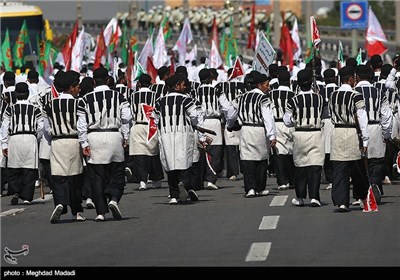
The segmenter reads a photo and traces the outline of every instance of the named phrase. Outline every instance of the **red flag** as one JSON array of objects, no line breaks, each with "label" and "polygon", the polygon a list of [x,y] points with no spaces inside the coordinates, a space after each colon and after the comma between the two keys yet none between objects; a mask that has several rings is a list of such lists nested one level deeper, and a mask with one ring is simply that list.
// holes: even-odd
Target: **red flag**
[{"label": "red flag", "polygon": [[99,35],[99,39],[98,39],[96,51],[95,56],[95,62],[94,60],[93,70],[94,70],[100,67],[102,57],[105,55],[107,48],[106,46],[103,31],[104,33],[103,29],[102,29]]},{"label": "red flag", "polygon": [[238,56],[235,61],[231,75],[229,76],[228,80],[231,80],[238,77],[246,75],[240,60]]},{"label": "red flag", "polygon": [[316,50],[319,50],[319,45],[321,41],[320,36],[319,30],[318,30],[315,18],[312,15],[310,18],[311,33],[312,37],[312,41],[314,46]]},{"label": "red flag", "polygon": [[388,50],[383,43],[384,42],[379,41],[369,42],[367,39],[366,41],[365,48],[368,54],[368,57],[370,57],[376,54],[381,55],[387,51]]},{"label": "red flag", "polygon": [[397,168],[397,172],[400,173],[400,150],[397,155],[396,162]]},{"label": "red flag", "polygon": [[170,76],[174,75],[175,73],[175,62],[174,53],[175,52],[171,51],[170,62],[171,62],[170,69]]},{"label": "red flag", "polygon": [[61,50],[64,59],[65,67],[65,71],[66,71],[70,70],[71,64],[71,56],[73,47],[75,44],[78,33],[78,19],[75,23],[74,27],[63,48],[62,51]]},{"label": "red flag", "polygon": [[152,59],[149,57],[147,57],[147,68],[146,70],[147,74],[151,76],[152,80],[152,84],[155,84],[156,82],[157,74],[158,76],[157,70],[154,65]]},{"label": "red flag", "polygon": [[148,130],[147,143],[148,143],[156,136],[157,130],[157,126],[153,117],[152,118],[152,113],[154,109],[155,108],[144,103],[141,103],[142,107],[143,113],[148,121]]},{"label": "red flag", "polygon": [[126,73],[128,80],[128,87],[131,88],[132,88],[132,78],[134,63],[134,56],[131,46],[128,51],[128,58],[127,69]]},{"label": "red flag", "polygon": [[53,83],[51,86],[51,89],[52,97],[55,99],[59,97],[59,94],[57,90],[54,85]]},{"label": "red flag", "polygon": [[283,22],[282,26],[280,42],[280,48],[282,51],[283,59],[282,64],[285,65],[289,65],[291,71],[293,68],[293,61],[294,47],[294,43],[292,37],[291,37],[289,29],[285,22]]},{"label": "red flag", "polygon": [[365,204],[364,202],[364,207],[363,212],[374,212],[378,211],[378,207],[376,201],[372,188],[372,186],[370,186],[368,190],[368,194],[366,200]]},{"label": "red flag", "polygon": [[250,27],[248,41],[247,48],[255,50],[256,43],[256,39],[255,22],[255,4],[253,1],[252,8],[252,15],[250,23]]},{"label": "red flag", "polygon": [[218,36],[218,30],[216,21],[216,17],[214,16],[211,35],[210,42],[211,45],[212,41],[214,41],[216,45],[219,45]]}]

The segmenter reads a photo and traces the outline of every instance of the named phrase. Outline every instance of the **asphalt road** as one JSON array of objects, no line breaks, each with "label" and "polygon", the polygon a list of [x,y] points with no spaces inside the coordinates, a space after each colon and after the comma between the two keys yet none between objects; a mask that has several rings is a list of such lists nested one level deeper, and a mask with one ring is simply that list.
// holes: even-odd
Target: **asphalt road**
[{"label": "asphalt road", "polygon": [[[269,195],[265,197],[244,198],[243,179],[234,182],[219,178],[220,189],[215,191],[203,190],[198,192],[200,201],[176,205],[169,205],[167,182],[163,181],[163,188],[138,191],[138,184],[128,184],[120,204],[123,220],[117,221],[108,213],[105,222],[95,222],[95,210],[85,210],[86,222],[72,222],[70,213],[62,216],[62,223],[50,225],[49,218],[54,206],[49,194],[46,201],[39,200],[31,205],[10,205],[10,197],[1,197],[1,246],[3,270],[15,267],[92,267],[97,266],[116,267],[277,267],[396,266],[400,266],[400,242],[399,183],[385,186],[385,195],[377,213],[364,213],[353,205],[350,213],[338,213],[332,203],[329,190],[325,190],[326,185],[321,185],[321,200],[323,204],[320,208],[306,206],[301,208],[290,205],[295,190],[277,191],[276,178],[268,178]],[[15,251],[20,250],[24,244],[29,246],[29,254],[16,256],[18,264],[13,266],[4,260],[5,247]],[[14,215],[7,214],[9,209],[24,209]]]}]

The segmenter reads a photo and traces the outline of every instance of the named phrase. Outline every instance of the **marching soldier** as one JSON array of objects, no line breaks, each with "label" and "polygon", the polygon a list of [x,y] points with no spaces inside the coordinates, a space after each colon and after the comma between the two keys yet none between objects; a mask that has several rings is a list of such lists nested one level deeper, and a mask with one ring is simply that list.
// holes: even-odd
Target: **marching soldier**
[{"label": "marching soldier", "polygon": [[25,204],[29,204],[33,199],[35,183],[38,178],[38,140],[40,140],[43,134],[43,118],[40,109],[28,102],[27,99],[29,95],[29,89],[27,83],[18,83],[15,88],[14,94],[16,99],[16,103],[8,107],[5,112],[3,118],[3,122],[1,128],[1,142],[4,156],[9,158],[7,164],[8,170],[9,189],[8,194],[13,196],[11,200],[12,205],[18,205],[18,199],[22,199]]},{"label": "marching soldier", "polygon": [[79,73],[73,71],[69,71],[65,73],[64,84],[65,89],[59,97],[51,100],[44,109],[48,120],[45,130],[46,130],[45,137],[49,136],[51,142],[51,155],[50,160],[53,182],[53,196],[55,208],[50,219],[51,224],[59,222],[61,215],[67,213],[67,205],[70,206],[74,221],[83,221],[86,219],[80,214],[84,211],[81,205],[82,200],[83,170],[83,160],[78,138],[77,125],[77,109],[78,101],[77,97],[80,91],[79,78]]},{"label": "marching soldier", "polygon": [[295,167],[295,177],[294,184],[297,198],[293,198],[292,204],[296,206],[304,206],[304,200],[307,195],[307,187],[309,198],[312,200],[310,206],[315,207],[321,206],[319,192],[322,167],[325,155],[324,146],[321,128],[322,124],[321,120],[324,100],[321,94],[315,93],[312,89],[312,73],[311,69],[305,69],[298,72],[297,78],[300,91],[297,95],[288,101],[285,114],[283,118],[285,125],[289,127],[295,127],[293,134],[293,158]]},{"label": "marching soldier", "polygon": [[277,178],[278,190],[284,190],[289,188],[289,185],[293,185],[294,164],[293,161],[293,133],[294,129],[286,126],[283,121],[283,117],[285,113],[287,102],[293,98],[295,94],[290,88],[290,73],[286,70],[278,73],[279,86],[277,89],[270,91],[269,95],[274,105],[274,110],[273,110],[276,127],[276,145],[273,150],[274,152],[271,156],[274,163],[273,163]]},{"label": "marching soldier", "polygon": [[78,101],[78,130],[79,140],[84,154],[87,158],[89,172],[91,177],[92,199],[95,205],[97,214],[96,221],[105,221],[105,215],[110,210],[114,218],[118,220],[122,219],[122,215],[118,206],[118,204],[123,194],[125,183],[124,149],[127,145],[129,137],[129,123],[131,119],[131,113],[128,101],[118,92],[110,89],[106,84],[108,73],[107,68],[101,67],[94,71],[93,76],[96,86],[93,92],[88,93]]},{"label": "marching soldier", "polygon": [[165,81],[170,75],[170,70],[168,67],[164,66],[161,66],[157,71],[159,78],[159,82],[155,84],[150,85],[150,90],[156,93],[156,100],[161,97],[162,97],[167,94],[168,91],[166,86]]},{"label": "marching soldier", "polygon": [[240,96],[236,104],[234,103],[236,109],[233,113],[227,112],[226,116],[228,129],[234,128],[236,119],[241,126],[240,141],[240,157],[244,178],[244,186],[247,199],[257,195],[261,196],[268,195],[269,191],[266,188],[268,160],[270,147],[276,146],[276,131],[273,113],[273,105],[267,95],[269,88],[269,78],[264,74],[254,71],[246,76],[245,83],[252,89]]},{"label": "marching soldier", "polygon": [[384,158],[386,149],[385,142],[390,139],[391,133],[390,131],[392,119],[392,113],[389,106],[387,95],[373,86],[368,80],[372,74],[368,66],[362,65],[356,66],[357,84],[354,89],[362,94],[365,102],[368,121],[368,129],[370,134],[370,138],[367,155],[368,161],[368,170],[370,179],[370,183],[378,186],[382,195],[383,192],[382,182],[384,178],[385,174]]},{"label": "marching soldier", "polygon": [[[332,120],[334,127],[332,132],[330,157],[333,167],[332,200],[334,205],[339,207],[339,212],[348,212],[350,201],[350,176],[352,180],[353,188],[361,200],[365,201],[368,190],[368,183],[366,175],[366,171],[361,156],[367,152],[369,142],[368,119],[362,94],[352,89],[355,83],[354,70],[351,66],[345,66],[339,70],[339,74],[341,81],[341,87],[331,95],[329,103]],[[359,140],[358,129],[361,135]]]},{"label": "marching soldier", "polygon": [[146,182],[151,179],[155,188],[161,187],[161,181],[164,177],[159,155],[158,140],[158,135],[156,135],[150,139],[148,139],[148,128],[150,120],[147,119],[143,106],[147,105],[151,107],[155,107],[156,97],[156,93],[150,89],[151,83],[151,77],[146,74],[142,74],[140,77],[137,85],[138,91],[132,94],[130,100],[131,109],[133,114],[132,121],[133,124],[130,131],[129,144],[129,155],[132,159],[132,171],[135,183],[140,183],[139,190],[147,190]]}]

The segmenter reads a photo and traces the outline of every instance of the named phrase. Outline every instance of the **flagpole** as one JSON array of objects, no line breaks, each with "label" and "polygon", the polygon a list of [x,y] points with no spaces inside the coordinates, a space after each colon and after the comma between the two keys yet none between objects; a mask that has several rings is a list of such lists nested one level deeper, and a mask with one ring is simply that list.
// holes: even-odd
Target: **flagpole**
[{"label": "flagpole", "polygon": [[35,51],[32,50],[32,47],[31,42],[29,37],[28,43],[28,47],[29,45],[30,52],[33,57],[33,64],[35,68],[35,71],[38,71],[37,66],[36,56]]}]

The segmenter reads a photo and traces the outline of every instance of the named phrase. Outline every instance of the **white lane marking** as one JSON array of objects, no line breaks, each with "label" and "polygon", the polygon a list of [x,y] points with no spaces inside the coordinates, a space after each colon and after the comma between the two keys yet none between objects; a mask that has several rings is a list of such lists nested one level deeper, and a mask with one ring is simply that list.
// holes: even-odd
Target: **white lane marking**
[{"label": "white lane marking", "polygon": [[263,230],[276,229],[279,219],[280,216],[264,216],[262,219],[261,223],[259,227],[259,230]]},{"label": "white lane marking", "polygon": [[32,200],[33,203],[42,203],[53,199],[53,195],[51,194],[45,194],[45,198],[43,199],[39,197],[39,198]]},{"label": "white lane marking", "polygon": [[275,196],[272,201],[271,200],[270,206],[284,206],[288,198],[288,195],[283,195],[285,196]]},{"label": "white lane marking", "polygon": [[4,211],[0,213],[0,217],[11,216],[15,216],[17,214],[21,213],[26,209],[24,208],[14,208],[12,209],[11,209]]},{"label": "white lane marking", "polygon": [[252,244],[248,253],[246,257],[245,262],[261,261],[265,261],[267,259],[271,246],[272,243],[270,242],[261,242],[257,243],[254,243]]}]

